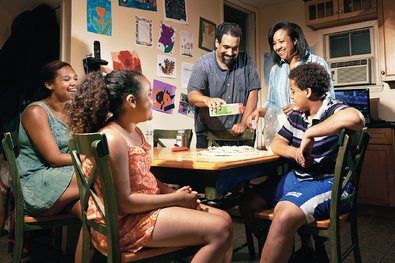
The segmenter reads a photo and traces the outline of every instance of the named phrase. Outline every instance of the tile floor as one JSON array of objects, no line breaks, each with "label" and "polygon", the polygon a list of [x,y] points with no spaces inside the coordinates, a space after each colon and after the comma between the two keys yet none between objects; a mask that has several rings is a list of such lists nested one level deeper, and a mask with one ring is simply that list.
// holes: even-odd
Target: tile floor
[{"label": "tile floor", "polygon": [[[359,211],[359,230],[362,259],[364,263],[395,263],[395,208],[382,207],[365,205],[361,205]],[[234,247],[240,247],[245,241],[244,228],[241,222],[236,221],[234,224]],[[11,262],[11,258],[7,252],[7,237],[4,235],[0,237],[0,262],[4,263]],[[258,262],[258,259],[250,259],[249,257],[247,248],[243,248],[235,253],[233,257],[233,262]],[[342,238],[342,243],[345,244],[350,240],[348,236],[344,235],[348,230],[348,224],[346,224],[341,228]],[[64,257],[61,262],[72,262],[72,257]],[[352,254],[347,258],[346,262],[354,262]],[[296,247],[298,247],[298,243],[297,241]]]}]

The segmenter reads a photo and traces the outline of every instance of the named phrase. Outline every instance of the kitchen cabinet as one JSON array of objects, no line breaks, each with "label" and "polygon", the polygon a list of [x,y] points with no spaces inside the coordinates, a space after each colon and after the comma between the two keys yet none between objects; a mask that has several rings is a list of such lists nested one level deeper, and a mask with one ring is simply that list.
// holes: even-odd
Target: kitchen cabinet
[{"label": "kitchen cabinet", "polygon": [[395,206],[395,193],[394,150],[394,129],[390,128],[369,128],[369,132],[371,137],[365,156],[360,177],[358,201],[360,203],[389,206]]},{"label": "kitchen cabinet", "polygon": [[395,31],[395,0],[379,0],[379,12],[378,16],[379,32],[379,47],[380,57],[380,72],[382,81],[395,81],[395,61],[394,57],[395,53],[395,37],[394,39]]},{"label": "kitchen cabinet", "polygon": [[305,0],[305,15],[306,25],[313,29],[318,29],[325,28],[347,24],[375,19],[377,18],[377,0]]}]

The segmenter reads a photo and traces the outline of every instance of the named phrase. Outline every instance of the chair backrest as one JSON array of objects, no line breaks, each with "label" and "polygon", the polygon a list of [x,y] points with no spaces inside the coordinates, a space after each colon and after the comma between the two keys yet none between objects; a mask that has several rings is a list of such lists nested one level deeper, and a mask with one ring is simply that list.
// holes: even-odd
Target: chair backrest
[{"label": "chair backrest", "polygon": [[162,140],[160,139],[176,139],[178,134],[182,133],[184,137],[183,140],[186,144],[184,146],[189,148],[190,146],[193,134],[192,129],[184,129],[172,130],[154,129],[153,134],[153,147],[158,147],[158,145],[162,147],[166,147]]},{"label": "chair backrest", "polygon": [[4,154],[8,163],[11,175],[11,183],[12,191],[14,196],[15,208],[15,221],[24,220],[24,201],[23,196],[20,179],[20,173],[16,162],[17,152],[17,148],[14,143],[12,138],[12,134],[8,131],[4,136],[2,143]]},{"label": "chair backrest", "polygon": [[[335,167],[332,191],[330,215],[331,221],[338,218],[341,208],[351,204],[356,200],[358,189],[359,178],[365,154],[370,139],[370,135],[366,128],[360,131],[341,130],[339,137],[339,150]],[[350,181],[352,183],[355,189],[353,192],[347,195],[342,195]]]},{"label": "chair backrest", "polygon": [[250,129],[246,129],[243,133],[239,134],[233,134],[229,132],[231,131],[207,131],[208,148],[209,147],[214,146],[218,146],[220,145],[214,141],[246,141],[246,145],[253,146],[254,146],[255,138],[255,130]]},{"label": "chair backrest", "polygon": [[[92,228],[107,237],[108,249],[107,262],[120,262],[118,212],[115,191],[112,174],[109,164],[109,151],[107,141],[105,134],[97,133],[88,133],[84,134],[75,134],[69,141],[69,148],[71,153],[74,166],[77,176],[77,180],[79,189],[82,214],[83,236],[83,248],[89,251],[90,243],[90,229]],[[105,225],[96,223],[92,220],[87,220],[87,214],[89,198],[93,201],[104,217]],[[84,173],[82,158],[89,158],[93,163],[93,168],[88,175]],[[99,198],[94,188],[94,182],[99,181],[103,202]],[[89,253],[83,253],[85,258]]]}]

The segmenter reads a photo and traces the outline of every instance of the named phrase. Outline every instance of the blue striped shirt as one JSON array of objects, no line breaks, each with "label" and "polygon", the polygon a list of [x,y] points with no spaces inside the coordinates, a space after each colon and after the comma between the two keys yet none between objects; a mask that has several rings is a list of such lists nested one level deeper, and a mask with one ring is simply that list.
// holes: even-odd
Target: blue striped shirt
[{"label": "blue striped shirt", "polygon": [[[294,159],[291,165],[297,177],[301,179],[306,179],[323,178],[333,176],[334,170],[338,149],[337,139],[338,141],[338,135],[323,136],[314,138],[315,141],[313,147],[311,156],[312,156],[314,160],[312,165],[306,169],[297,164]],[[278,134],[286,139],[292,147],[299,148],[302,139],[306,130],[311,127],[311,126],[322,122],[339,110],[346,108],[347,105],[339,101],[328,98],[323,101],[323,104],[313,119],[311,123],[309,123],[304,112],[294,111],[288,116],[288,120],[280,130]]]},{"label": "blue striped shirt", "polygon": [[[271,68],[269,80],[269,90],[267,100],[262,107],[267,108],[270,102],[278,107],[281,108],[287,105],[291,104],[290,92],[289,79],[288,77],[291,70],[289,65],[286,61],[282,60],[280,63],[275,65]],[[320,57],[310,53],[309,54],[308,58],[302,61],[297,62],[296,66],[307,63],[312,62],[318,63],[326,68],[330,74],[328,66],[324,59]],[[334,89],[332,79],[330,83],[330,88],[328,94],[330,98],[335,98]]]},{"label": "blue striped shirt", "polygon": [[[255,65],[249,55],[243,51],[239,53],[234,63],[229,70],[225,70],[220,67],[216,59],[216,49],[200,58],[194,66],[187,88],[188,92],[197,91],[206,96],[213,98],[221,98],[228,103],[241,103],[246,106],[250,90],[260,90],[259,77],[257,73]],[[208,107],[195,107],[195,129],[196,133],[205,132],[209,130],[215,131],[228,130],[232,128],[234,124],[241,122],[242,114],[214,117],[210,117]]]}]

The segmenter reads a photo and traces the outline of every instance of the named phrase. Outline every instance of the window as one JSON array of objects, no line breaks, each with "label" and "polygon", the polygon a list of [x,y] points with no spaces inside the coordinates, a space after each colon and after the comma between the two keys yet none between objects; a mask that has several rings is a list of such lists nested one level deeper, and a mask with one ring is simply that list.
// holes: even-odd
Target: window
[{"label": "window", "polygon": [[327,45],[328,43],[327,55],[328,59],[344,58],[348,58],[357,56],[362,57],[371,57],[373,54],[372,42],[373,44],[372,35],[372,28],[365,28],[351,31],[343,32],[336,33],[327,35]]}]

